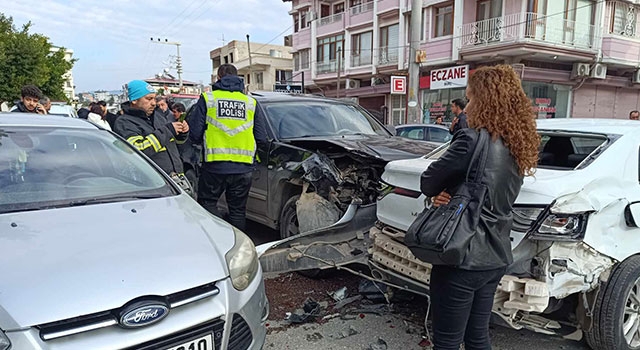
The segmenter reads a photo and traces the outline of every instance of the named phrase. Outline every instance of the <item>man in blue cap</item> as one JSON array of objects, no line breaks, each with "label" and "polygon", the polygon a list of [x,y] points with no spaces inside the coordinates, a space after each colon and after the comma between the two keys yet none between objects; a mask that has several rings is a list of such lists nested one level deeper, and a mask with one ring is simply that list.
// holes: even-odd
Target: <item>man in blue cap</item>
[{"label": "man in blue cap", "polygon": [[193,191],[189,185],[183,173],[183,164],[176,144],[184,143],[188,139],[189,125],[185,122],[171,120],[161,113],[154,113],[156,106],[156,92],[150,84],[141,80],[133,80],[126,85],[126,90],[129,101],[122,104],[124,114],[115,120],[114,131],[120,135],[146,155],[175,180],[184,190],[193,196]]}]

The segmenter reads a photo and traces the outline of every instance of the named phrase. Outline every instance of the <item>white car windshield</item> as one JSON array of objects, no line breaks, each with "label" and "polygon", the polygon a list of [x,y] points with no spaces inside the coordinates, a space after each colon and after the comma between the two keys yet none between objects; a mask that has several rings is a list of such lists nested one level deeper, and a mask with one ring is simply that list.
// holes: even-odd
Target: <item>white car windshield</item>
[{"label": "white car windshield", "polygon": [[379,135],[390,136],[389,132],[372,117],[357,106],[347,104],[309,101],[297,101],[282,103],[271,103],[265,104],[266,115],[278,138],[284,139],[306,137],[343,135]]},{"label": "white car windshield", "polygon": [[0,128],[0,207],[0,213],[61,207],[128,200],[139,198],[152,198],[176,194],[175,190],[156,169],[127,143],[117,138],[108,131],[65,128],[42,127],[4,126]]},{"label": "white car windshield", "polygon": [[[570,170],[585,167],[595,159],[619,137],[616,135],[606,135],[589,133],[569,132],[545,130],[537,130],[542,139],[539,148],[538,168],[564,170]],[[425,156],[425,158],[435,160],[441,157],[448,150],[449,143],[441,146]]]}]

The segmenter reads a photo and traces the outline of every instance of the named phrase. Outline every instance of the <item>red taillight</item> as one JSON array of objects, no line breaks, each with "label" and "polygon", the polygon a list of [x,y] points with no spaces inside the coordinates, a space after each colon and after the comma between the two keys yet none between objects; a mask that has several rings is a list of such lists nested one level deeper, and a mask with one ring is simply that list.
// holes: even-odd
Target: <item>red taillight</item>
[{"label": "red taillight", "polygon": [[396,187],[393,189],[393,193],[403,196],[405,196],[413,198],[419,198],[422,193],[420,192],[402,188]]}]

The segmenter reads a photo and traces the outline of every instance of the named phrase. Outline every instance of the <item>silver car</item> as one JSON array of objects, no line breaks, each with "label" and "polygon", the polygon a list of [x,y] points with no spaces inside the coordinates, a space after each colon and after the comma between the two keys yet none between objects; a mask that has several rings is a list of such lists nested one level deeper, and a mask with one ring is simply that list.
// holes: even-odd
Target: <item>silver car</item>
[{"label": "silver car", "polygon": [[122,139],[83,120],[17,113],[0,115],[0,311],[0,349],[144,349],[181,350],[260,349],[265,341],[268,310],[261,270],[253,243],[245,234],[211,215],[180,189],[147,158]]}]

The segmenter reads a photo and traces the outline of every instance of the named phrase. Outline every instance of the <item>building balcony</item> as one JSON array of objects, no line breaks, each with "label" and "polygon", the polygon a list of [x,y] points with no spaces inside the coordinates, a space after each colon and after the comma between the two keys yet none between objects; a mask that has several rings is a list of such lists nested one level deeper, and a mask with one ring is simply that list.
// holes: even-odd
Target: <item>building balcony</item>
[{"label": "building balcony", "polygon": [[[338,60],[334,59],[334,60],[325,61],[316,63],[316,73],[319,74],[336,73],[338,70]],[[343,60],[340,64],[340,72],[344,71],[344,62]]]},{"label": "building balcony", "polygon": [[317,36],[322,36],[326,35],[340,32],[344,30],[345,26],[345,14],[344,12],[321,18],[318,20],[317,29]]},{"label": "building balcony", "polygon": [[349,16],[345,20],[345,27],[348,28],[359,26],[369,23],[372,24],[374,15],[373,12],[374,2],[368,2],[362,4],[351,7],[348,11]]},{"label": "building balcony", "polygon": [[377,13],[380,14],[400,9],[400,2],[403,0],[375,0],[378,1],[377,9]]},{"label": "building balcony", "polygon": [[370,52],[369,53],[358,55],[352,55],[350,59],[350,63],[352,68],[362,67],[366,66],[370,66],[372,63],[372,56]]},{"label": "building balcony", "polygon": [[382,47],[378,49],[378,65],[380,66],[397,65],[399,58],[399,53],[401,49],[405,49],[402,47]]},{"label": "building balcony", "polygon": [[462,53],[492,46],[499,46],[513,44],[522,44],[533,43],[573,50],[596,51],[600,43],[600,33],[598,28],[590,24],[567,20],[560,17],[549,17],[545,15],[536,13],[516,13],[486,20],[465,24],[460,27],[461,36],[460,49]]},{"label": "building balcony", "polygon": [[364,13],[368,12],[373,11],[374,4],[372,0],[371,2],[367,2],[362,4],[351,7],[349,10],[351,16],[355,16]]},{"label": "building balcony", "polygon": [[632,4],[619,1],[607,1],[606,8],[607,19],[604,26],[605,30],[602,41],[602,54],[604,63],[616,65],[637,67],[637,63],[640,59],[640,31],[638,27],[638,14],[640,10]]}]

